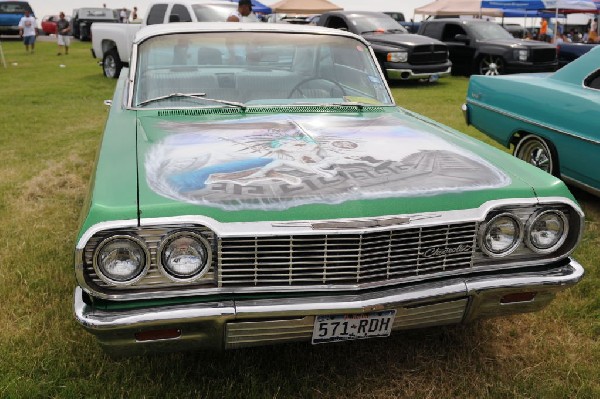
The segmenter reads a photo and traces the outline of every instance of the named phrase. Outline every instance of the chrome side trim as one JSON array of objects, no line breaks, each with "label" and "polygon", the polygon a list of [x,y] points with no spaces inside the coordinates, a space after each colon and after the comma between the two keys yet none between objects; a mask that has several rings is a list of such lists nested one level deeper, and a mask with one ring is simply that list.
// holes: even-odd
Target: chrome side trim
[{"label": "chrome side trim", "polygon": [[467,98],[467,103],[507,117],[539,127],[561,134],[577,139],[596,145],[600,145],[600,140],[596,140],[571,133],[531,119],[525,118],[516,114],[499,109],[499,108],[490,106],[479,101]]},{"label": "chrome side trim", "polygon": [[563,174],[561,174],[561,179],[565,181],[566,183],[577,187],[594,195],[599,196],[600,196],[600,189],[596,188],[593,187],[580,181],[570,177]]}]

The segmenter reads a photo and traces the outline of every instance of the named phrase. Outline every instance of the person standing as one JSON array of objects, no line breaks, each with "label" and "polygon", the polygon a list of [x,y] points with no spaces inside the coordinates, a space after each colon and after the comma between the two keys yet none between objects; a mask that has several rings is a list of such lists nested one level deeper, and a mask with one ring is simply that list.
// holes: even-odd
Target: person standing
[{"label": "person standing", "polygon": [[541,22],[540,31],[540,40],[543,41],[547,41],[547,36],[548,22],[546,18],[542,18]]},{"label": "person standing", "polygon": [[128,21],[127,13],[127,9],[125,8],[123,8],[120,12],[119,16],[120,18],[120,22],[125,23],[129,22]]},{"label": "person standing", "polygon": [[252,4],[251,0],[239,0],[238,5],[238,9],[234,12],[227,18],[226,22],[259,22],[256,14],[252,13]]},{"label": "person standing", "polygon": [[61,11],[59,15],[59,18],[57,22],[57,33],[58,55],[60,56],[62,53],[63,46],[65,50],[65,55],[69,55],[68,54],[70,43],[71,25],[69,21],[65,18],[65,14]]},{"label": "person standing", "polygon": [[30,49],[32,54],[34,52],[35,42],[37,34],[36,21],[35,17],[31,15],[29,10],[25,10],[24,15],[20,20],[18,25],[20,37],[22,38],[27,52],[29,53]]}]

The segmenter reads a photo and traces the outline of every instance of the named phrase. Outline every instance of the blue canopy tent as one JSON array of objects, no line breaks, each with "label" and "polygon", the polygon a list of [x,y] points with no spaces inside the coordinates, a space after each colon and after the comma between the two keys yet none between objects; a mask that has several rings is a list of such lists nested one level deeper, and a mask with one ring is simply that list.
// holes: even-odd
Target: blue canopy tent
[{"label": "blue canopy tent", "polygon": [[[251,0],[252,4],[252,11],[256,13],[267,14],[271,14],[273,10],[269,7],[263,4],[257,0]],[[229,0],[229,1],[237,3],[240,0]]]},{"label": "blue canopy tent", "polygon": [[555,17],[554,31],[558,32],[558,21],[559,13],[567,14],[570,13],[598,13],[600,9],[600,1],[594,0],[482,0],[481,8],[488,8],[514,10],[539,11],[546,11],[554,10],[552,17]]},{"label": "blue canopy tent", "polygon": [[590,0],[482,0],[481,5],[482,8],[489,8],[509,10],[559,10],[563,13],[578,12],[597,12],[600,8],[600,1]]}]

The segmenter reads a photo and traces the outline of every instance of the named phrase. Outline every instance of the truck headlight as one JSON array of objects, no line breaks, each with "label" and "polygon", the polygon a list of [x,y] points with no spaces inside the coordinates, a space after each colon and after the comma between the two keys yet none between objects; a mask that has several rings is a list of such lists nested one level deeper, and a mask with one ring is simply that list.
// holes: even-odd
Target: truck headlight
[{"label": "truck headlight", "polygon": [[496,216],[482,226],[482,233],[480,236],[480,246],[483,252],[489,256],[494,257],[501,257],[506,256],[516,250],[522,240],[523,230],[521,222],[514,216],[508,213],[504,213]]},{"label": "truck headlight", "polygon": [[188,282],[193,281],[203,276],[208,271],[211,260],[211,253],[210,246],[206,239],[195,233],[187,231],[180,231],[171,235],[164,240],[159,249],[160,259],[159,265],[166,276],[175,281],[184,282]]},{"label": "truck headlight", "polygon": [[554,251],[564,243],[568,234],[568,222],[564,213],[556,210],[548,210],[534,215],[527,224],[526,243],[529,248],[538,253],[548,253]]},{"label": "truck headlight", "polygon": [[134,283],[144,276],[147,271],[148,266],[149,254],[144,244],[138,239],[132,236],[126,235],[117,235],[105,239],[99,246],[94,259],[93,265],[97,275],[106,283],[112,285],[130,285]]},{"label": "truck headlight", "polygon": [[387,61],[390,62],[407,62],[408,60],[408,53],[404,51],[400,51],[398,52],[392,52],[387,54]]},{"label": "truck headlight", "polygon": [[519,61],[524,62],[528,60],[529,51],[526,49],[516,49],[518,50],[514,50],[514,58],[518,60]]}]

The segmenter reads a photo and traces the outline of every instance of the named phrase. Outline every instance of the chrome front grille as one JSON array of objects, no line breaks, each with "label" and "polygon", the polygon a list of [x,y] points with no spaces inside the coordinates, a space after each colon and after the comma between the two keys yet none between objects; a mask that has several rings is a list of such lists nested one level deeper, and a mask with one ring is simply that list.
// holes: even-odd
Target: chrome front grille
[{"label": "chrome front grille", "polygon": [[413,48],[409,55],[408,63],[415,65],[420,65],[437,64],[446,62],[448,58],[447,47],[444,45],[420,45]]},{"label": "chrome front grille", "polygon": [[546,49],[533,49],[531,54],[531,58],[532,62],[537,63],[542,63],[553,62],[557,60],[557,54],[556,49],[552,48]]},{"label": "chrome front grille", "polygon": [[352,285],[403,279],[471,268],[476,244],[476,222],[385,231],[368,232],[361,234],[324,234],[266,237],[233,237],[221,238],[218,243],[219,248],[218,283],[221,287],[305,286],[330,284],[335,285]]}]

